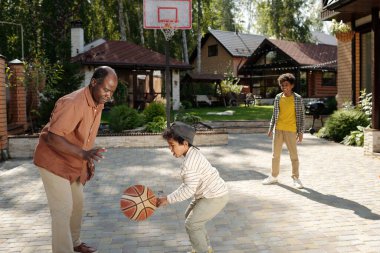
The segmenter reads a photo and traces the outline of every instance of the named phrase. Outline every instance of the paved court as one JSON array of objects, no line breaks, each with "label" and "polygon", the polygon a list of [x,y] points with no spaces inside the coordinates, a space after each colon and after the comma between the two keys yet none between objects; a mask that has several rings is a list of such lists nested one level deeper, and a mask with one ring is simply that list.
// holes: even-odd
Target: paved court
[{"label": "paved court", "polygon": [[[231,199],[225,210],[207,225],[215,253],[333,253],[338,252],[351,253],[380,253],[380,159],[363,156],[363,148],[349,147],[323,140],[307,134],[303,143],[299,147],[301,179],[305,186],[302,191],[291,188],[290,163],[286,150],[283,151],[279,185],[262,186],[261,181],[268,175],[271,162],[271,141],[263,134],[234,134],[229,136],[228,146],[201,147],[201,150],[214,166],[218,168],[222,176],[228,183]],[[169,193],[180,184],[179,169],[180,160],[173,157],[167,148],[140,149],[120,148],[110,148],[104,160],[98,164],[96,177],[85,187],[86,203],[82,234],[83,241],[95,246],[103,253],[179,253],[188,251],[190,246],[184,226],[184,212],[187,205],[187,201],[157,210],[149,220],[139,223],[130,221],[122,215],[119,209],[119,199],[124,188],[133,184],[145,184],[157,192]],[[37,170],[29,160],[0,162],[0,252],[9,253],[13,252],[32,253],[50,252],[50,218],[42,183]]]}]

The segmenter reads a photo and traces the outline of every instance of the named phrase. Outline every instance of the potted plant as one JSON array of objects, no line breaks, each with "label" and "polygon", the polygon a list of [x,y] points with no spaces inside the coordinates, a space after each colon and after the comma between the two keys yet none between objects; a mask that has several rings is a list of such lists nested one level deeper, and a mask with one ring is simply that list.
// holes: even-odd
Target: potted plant
[{"label": "potted plant", "polygon": [[349,25],[345,24],[342,20],[339,22],[338,22],[334,19],[332,19],[331,32],[339,41],[343,42],[347,42],[351,41],[354,35],[354,33]]}]

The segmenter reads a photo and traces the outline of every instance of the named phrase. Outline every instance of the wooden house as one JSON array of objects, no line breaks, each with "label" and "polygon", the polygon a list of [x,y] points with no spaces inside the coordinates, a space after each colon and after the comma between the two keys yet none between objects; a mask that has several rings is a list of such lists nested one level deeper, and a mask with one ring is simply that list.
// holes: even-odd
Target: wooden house
[{"label": "wooden house", "polygon": [[338,40],[338,45],[337,60],[338,66],[337,85],[338,105],[341,106],[346,102],[352,102],[355,106],[359,101],[360,91],[365,89],[367,93],[372,93],[372,129],[365,134],[365,153],[380,153],[380,17],[380,1],[376,0],[322,0],[322,10],[321,14],[322,20],[328,21],[334,19],[339,22],[341,21],[351,26],[352,32],[344,34],[347,36],[337,36]]}]

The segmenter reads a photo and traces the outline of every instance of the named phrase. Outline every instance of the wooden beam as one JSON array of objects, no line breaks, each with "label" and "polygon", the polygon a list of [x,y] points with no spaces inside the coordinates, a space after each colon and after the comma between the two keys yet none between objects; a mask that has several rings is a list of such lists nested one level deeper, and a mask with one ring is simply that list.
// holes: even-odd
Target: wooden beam
[{"label": "wooden beam", "polygon": [[372,92],[372,129],[380,129],[380,29],[379,12],[379,8],[375,7],[377,8],[372,8],[372,29],[374,36],[374,57],[373,62],[374,60],[373,73],[374,74]]}]

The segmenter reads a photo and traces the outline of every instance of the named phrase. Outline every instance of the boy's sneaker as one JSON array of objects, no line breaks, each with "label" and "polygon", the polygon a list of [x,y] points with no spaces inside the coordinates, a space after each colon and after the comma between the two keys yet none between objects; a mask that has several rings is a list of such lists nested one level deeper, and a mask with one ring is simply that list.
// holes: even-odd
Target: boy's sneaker
[{"label": "boy's sneaker", "polygon": [[262,184],[264,185],[268,185],[273,184],[278,182],[278,181],[277,177],[273,177],[271,174],[270,176],[263,180]]},{"label": "boy's sneaker", "polygon": [[[208,249],[207,253],[214,253],[214,252],[211,246],[209,246]],[[196,252],[193,248],[191,252],[187,252],[190,253],[196,253]]]},{"label": "boy's sneaker", "polygon": [[298,189],[302,189],[303,188],[302,181],[301,183],[300,179],[296,178],[293,178],[293,186]]}]

